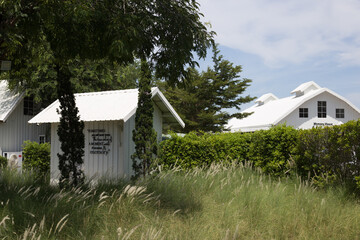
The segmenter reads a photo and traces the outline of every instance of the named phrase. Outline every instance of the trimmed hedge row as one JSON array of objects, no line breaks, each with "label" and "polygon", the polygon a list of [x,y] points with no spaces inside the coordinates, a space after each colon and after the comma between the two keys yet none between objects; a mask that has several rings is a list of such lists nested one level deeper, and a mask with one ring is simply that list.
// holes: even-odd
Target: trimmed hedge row
[{"label": "trimmed hedge row", "polygon": [[175,164],[187,169],[199,166],[209,165],[214,162],[248,161],[252,162],[255,167],[259,167],[266,173],[276,176],[283,176],[295,173],[305,177],[311,177],[318,186],[323,186],[327,183],[337,181],[337,182],[356,183],[360,186],[360,121],[351,121],[347,123],[339,126],[316,128],[305,130],[297,130],[292,127],[282,125],[273,127],[269,130],[263,130],[252,133],[218,133],[214,134],[193,132],[182,137],[173,134],[171,138],[162,142],[160,146],[160,161],[166,168]]}]

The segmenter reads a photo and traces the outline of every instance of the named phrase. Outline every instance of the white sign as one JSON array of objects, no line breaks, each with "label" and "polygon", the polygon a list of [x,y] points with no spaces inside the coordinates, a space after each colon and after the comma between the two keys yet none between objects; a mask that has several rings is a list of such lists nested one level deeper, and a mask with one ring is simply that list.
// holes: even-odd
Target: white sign
[{"label": "white sign", "polygon": [[88,129],[89,134],[90,132],[90,137],[91,137],[89,141],[90,150],[90,154],[103,154],[107,155],[110,151],[110,145],[112,142],[112,138],[111,134],[107,133],[106,133],[105,129]]}]

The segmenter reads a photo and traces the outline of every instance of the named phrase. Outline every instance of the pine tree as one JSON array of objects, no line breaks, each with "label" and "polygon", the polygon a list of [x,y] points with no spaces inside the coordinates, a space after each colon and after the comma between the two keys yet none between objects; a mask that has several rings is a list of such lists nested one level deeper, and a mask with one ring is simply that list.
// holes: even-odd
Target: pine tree
[{"label": "pine tree", "polygon": [[[186,84],[185,87],[180,86],[174,87],[170,86],[165,82],[160,82],[159,85],[163,93],[178,113],[185,123],[185,128],[175,127],[171,129],[180,132],[201,131],[211,131],[215,132],[224,130],[225,125],[232,117],[241,118],[245,117],[249,114],[240,113],[240,105],[246,103],[251,102],[254,98],[248,95],[244,96],[243,94],[252,81],[246,78],[241,78],[240,74],[242,70],[242,66],[237,66],[225,59],[219,53],[217,45],[213,46],[213,67],[201,72],[194,68],[189,68],[187,77],[185,80]],[[231,108],[236,108],[239,112],[230,114],[225,110]]]},{"label": "pine tree", "polygon": [[133,131],[133,140],[135,144],[135,153],[131,157],[133,161],[133,165],[132,166],[135,172],[133,178],[137,178],[143,174],[144,178],[149,171],[152,162],[153,156],[157,151],[156,137],[156,133],[153,127],[153,109],[151,87],[151,75],[150,68],[146,60],[141,60],[141,74],[139,82],[139,86],[138,105],[136,112],[135,119],[135,128]]},{"label": "pine tree", "polygon": [[60,123],[57,132],[61,146],[62,153],[58,153],[59,163],[59,169],[61,174],[60,181],[60,188],[69,185],[75,186],[84,182],[84,175],[81,166],[83,164],[84,148],[84,132],[83,134],[84,124],[82,120],[81,122],[78,113],[78,109],[75,104],[75,99],[70,80],[70,73],[57,68],[58,80],[58,94],[60,105],[60,110],[57,111],[61,114]]}]

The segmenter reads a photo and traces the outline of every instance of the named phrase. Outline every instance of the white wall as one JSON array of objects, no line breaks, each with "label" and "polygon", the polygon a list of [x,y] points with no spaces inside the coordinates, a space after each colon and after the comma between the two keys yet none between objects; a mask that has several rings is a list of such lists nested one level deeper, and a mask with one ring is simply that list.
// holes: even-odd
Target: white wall
[{"label": "white wall", "polygon": [[46,131],[50,128],[49,124],[43,124],[39,126],[35,124],[28,124],[28,121],[34,116],[27,116],[23,114],[23,99],[14,110],[9,117],[6,122],[0,122],[0,147],[3,152],[15,152],[22,151],[22,146],[24,141],[28,140],[33,141],[39,141],[39,135],[46,135],[50,136],[49,132]]},{"label": "white wall", "polygon": [[[95,178],[103,176],[106,176],[110,178],[116,178],[124,176],[123,159],[123,145],[122,141],[123,131],[122,132],[123,125],[121,121],[100,121],[98,122],[85,122],[84,131],[85,138],[84,159],[83,170],[86,176]],[[61,152],[60,143],[58,139],[57,130],[59,124],[52,124],[51,133],[51,178],[54,180],[59,178],[58,161],[57,153]],[[102,136],[106,133],[106,137]],[[97,148],[104,148],[102,149],[95,149]],[[109,145],[105,144],[109,143]]]},{"label": "white wall", "polygon": [[[133,173],[131,156],[135,150],[135,145],[132,139],[132,132],[135,126],[135,113],[129,120],[124,123],[121,121],[86,122],[84,130],[85,138],[85,152],[83,169],[86,177],[99,177],[103,176],[111,178],[130,177]],[[59,178],[58,161],[57,153],[60,153],[60,144],[57,133],[58,123],[51,125],[51,162],[50,166],[51,174],[51,181],[56,183]],[[90,152],[92,149],[90,144],[94,142],[93,135],[95,133],[88,130],[103,129],[105,133],[110,134],[112,138],[111,144],[109,146],[110,151],[106,154],[93,154]],[[162,136],[162,111],[156,106],[154,106],[154,128],[157,133],[157,140],[160,141]]]},{"label": "white wall", "polygon": [[[360,114],[352,108],[345,102],[331,94],[327,92],[325,92],[311,99],[304,103],[283,119],[280,123],[285,123],[288,125],[294,126],[296,128],[306,129],[314,127],[314,123],[318,123],[326,125],[336,125],[344,123],[351,120],[356,120],[360,118]],[[317,105],[318,101],[327,101],[327,118],[318,118]],[[299,108],[308,108],[309,114],[309,118],[299,118]],[[345,118],[336,118],[336,108],[341,108],[345,109]]]}]

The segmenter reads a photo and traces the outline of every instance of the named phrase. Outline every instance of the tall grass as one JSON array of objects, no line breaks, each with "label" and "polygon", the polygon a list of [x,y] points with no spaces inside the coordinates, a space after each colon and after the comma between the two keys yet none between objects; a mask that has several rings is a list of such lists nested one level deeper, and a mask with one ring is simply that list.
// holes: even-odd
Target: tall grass
[{"label": "tall grass", "polygon": [[31,174],[19,175],[15,172],[2,170],[0,174],[0,239],[207,239],[360,239],[360,207],[356,199],[346,194],[342,188],[319,191],[312,187],[309,182],[298,179],[288,179],[276,180],[253,170],[246,166],[233,165],[229,166],[215,165],[208,169],[197,169],[185,172],[173,169],[134,183],[123,181],[114,182],[104,181],[93,187],[85,186],[68,190],[60,190],[47,184],[47,180],[33,180]]}]

